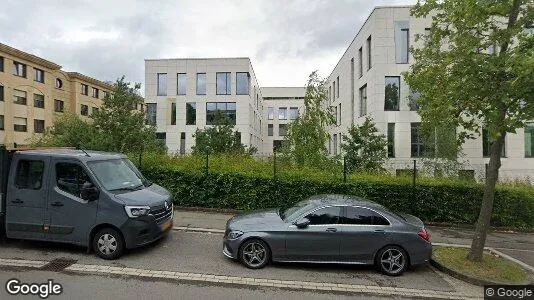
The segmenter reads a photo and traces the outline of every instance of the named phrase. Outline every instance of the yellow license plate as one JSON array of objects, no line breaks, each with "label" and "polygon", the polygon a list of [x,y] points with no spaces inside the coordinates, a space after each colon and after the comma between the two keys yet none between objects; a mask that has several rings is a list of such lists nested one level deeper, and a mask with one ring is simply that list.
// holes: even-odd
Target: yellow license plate
[{"label": "yellow license plate", "polygon": [[161,230],[163,231],[167,231],[172,225],[172,220],[170,220],[164,223],[165,224],[160,225]]}]

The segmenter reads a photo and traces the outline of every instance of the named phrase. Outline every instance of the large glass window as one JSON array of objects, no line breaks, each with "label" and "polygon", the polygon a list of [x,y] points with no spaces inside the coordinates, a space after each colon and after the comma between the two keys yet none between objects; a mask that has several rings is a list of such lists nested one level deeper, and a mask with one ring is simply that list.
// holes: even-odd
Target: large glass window
[{"label": "large glass window", "polygon": [[90,178],[85,171],[80,165],[72,163],[58,163],[55,165],[56,171],[56,184],[58,188],[76,197],[81,198],[81,190],[82,186],[86,183],[92,183]]},{"label": "large glass window", "polygon": [[28,104],[27,103],[27,93],[28,92],[15,89],[13,91],[13,100],[15,104],[24,105]]},{"label": "large glass window", "polygon": [[421,95],[420,93],[410,88],[410,93],[408,98],[409,102],[409,107],[411,111],[415,111],[419,109],[419,106],[417,102],[419,99]]},{"label": "large glass window", "polygon": [[279,107],[278,110],[278,119],[281,120],[286,120],[287,118],[287,108],[285,107]]},{"label": "large glass window", "polygon": [[249,93],[250,80],[250,76],[248,72],[237,72],[236,75],[236,94],[239,95],[248,95]]},{"label": "large glass window", "polygon": [[26,78],[26,65],[22,63],[15,61],[13,61],[13,75]]},{"label": "large glass window", "polygon": [[385,76],[385,100],[384,109],[387,111],[394,111],[399,110],[400,88],[400,76]]},{"label": "large glass window", "polygon": [[363,49],[361,48],[359,48],[358,53],[358,73],[359,77],[362,77],[363,75]]},{"label": "large glass window", "polygon": [[340,219],[341,215],[341,207],[337,206],[329,207],[319,209],[306,216],[310,221],[310,225],[330,225],[339,224]]},{"label": "large glass window", "polygon": [[206,73],[197,73],[196,92],[197,95],[206,95]]},{"label": "large glass window", "polygon": [[39,108],[44,108],[45,103],[44,100],[44,95],[40,94],[34,94],[34,107]]},{"label": "large glass window", "polygon": [[370,35],[367,40],[367,54],[368,66],[368,70],[371,69],[372,65],[372,41],[371,43],[372,39]]},{"label": "large glass window", "polygon": [[158,73],[157,76],[157,96],[166,96],[167,94],[167,73]]},{"label": "large glass window", "polygon": [[176,103],[174,102],[172,103],[171,104],[171,125],[176,125]]},{"label": "large glass window", "polygon": [[334,80],[333,85],[333,100],[335,100],[336,96],[336,83]]},{"label": "large glass window", "polygon": [[156,121],[157,105],[156,103],[149,103],[147,104],[146,119],[148,125],[156,125]]},{"label": "large glass window", "polygon": [[268,136],[273,136],[274,134],[274,125],[272,124],[268,124]]},{"label": "large glass window", "polygon": [[425,152],[425,149],[422,136],[421,133],[420,127],[420,123],[411,123],[411,157],[420,157],[424,156]]},{"label": "large glass window", "polygon": [[395,157],[395,123],[388,123],[387,132],[387,145],[388,157],[391,158]]},{"label": "large glass window", "polygon": [[37,133],[43,133],[44,131],[45,125],[45,121],[43,120],[34,119],[34,132]]},{"label": "large glass window", "polygon": [[299,114],[298,107],[290,107],[289,112],[289,118],[290,120],[294,120],[298,118],[299,116]]},{"label": "large glass window", "polygon": [[279,136],[285,136],[286,134],[287,125],[285,124],[279,124]]},{"label": "large glass window", "polygon": [[54,111],[57,112],[63,112],[64,110],[64,101],[55,99],[54,102]]},{"label": "large glass window", "polygon": [[196,103],[194,102],[190,102],[186,103],[186,125],[196,125]]},{"label": "large glass window", "polygon": [[360,99],[360,112],[359,116],[361,117],[366,115],[367,111],[367,86],[365,85],[361,87],[359,91]]},{"label": "large glass window", "polygon": [[231,73],[229,72],[220,72],[216,73],[216,91],[217,95],[230,95],[231,93]]},{"label": "large glass window", "polygon": [[222,121],[217,120],[219,113],[222,117],[222,115],[226,115],[230,124],[235,126],[236,122],[236,102],[206,102],[206,125],[218,125]]},{"label": "large glass window", "polygon": [[177,76],[177,95],[186,95],[187,89],[187,77],[185,73],[178,73]]},{"label": "large glass window", "polygon": [[41,189],[44,172],[44,162],[36,160],[20,160],[18,163],[16,175],[15,180],[15,186],[19,189],[26,189],[37,190]]},{"label": "large glass window", "polygon": [[88,95],[88,85],[84,84],[81,84],[80,87],[80,93],[83,95]]},{"label": "large glass window", "polygon": [[92,87],[92,97],[95,98],[99,98],[99,89],[94,87]]},{"label": "large glass window", "polygon": [[101,183],[105,189],[109,191],[120,190],[129,190],[144,187],[146,183],[146,181],[140,174],[130,161],[126,159],[112,159],[114,160],[109,160],[89,162],[89,167]]},{"label": "large glass window", "polygon": [[389,225],[389,222],[384,217],[377,213],[371,210],[366,208],[356,207],[346,207],[346,216],[342,220],[342,224],[362,225]]},{"label": "large glass window", "polygon": [[524,139],[525,157],[534,157],[534,123],[527,123],[525,128],[524,131]]},{"label": "large glass window", "polygon": [[408,63],[409,51],[409,21],[396,21],[395,24],[395,31],[394,35],[395,43],[395,53],[396,63],[400,64],[404,64]]},{"label": "large glass window", "polygon": [[[483,128],[482,131],[483,154],[483,157],[490,157],[490,149],[492,144],[491,141],[489,133],[487,130],[488,129]],[[505,157],[506,155],[506,143],[504,143],[501,154],[501,157]]]},{"label": "large glass window", "polygon": [[340,80],[338,75],[336,80],[337,82],[337,89],[336,94],[337,98],[339,98],[340,90]]},{"label": "large glass window", "polygon": [[272,107],[268,107],[268,118],[269,120],[273,120],[274,118],[274,108]]},{"label": "large glass window", "polygon": [[36,68],[34,68],[34,81],[42,83],[44,83],[44,78],[45,74],[43,70]]}]

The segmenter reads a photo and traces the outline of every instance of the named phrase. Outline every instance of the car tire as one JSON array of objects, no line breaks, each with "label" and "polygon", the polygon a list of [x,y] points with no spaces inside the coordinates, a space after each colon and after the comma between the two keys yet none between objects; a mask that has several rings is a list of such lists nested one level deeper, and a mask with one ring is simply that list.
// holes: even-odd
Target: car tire
[{"label": "car tire", "polygon": [[111,260],[119,258],[123,254],[124,250],[124,242],[121,234],[117,230],[110,228],[105,228],[100,230],[94,235],[93,240],[93,249],[99,257],[107,260]]},{"label": "car tire", "polygon": [[393,276],[399,276],[405,272],[409,265],[409,258],[407,252],[403,248],[394,245],[390,245],[383,248],[378,252],[375,261],[376,266],[380,272],[386,275]]},{"label": "car tire", "polygon": [[248,268],[253,269],[258,269],[262,268],[268,264],[270,260],[271,256],[271,252],[269,246],[265,242],[260,239],[249,239],[244,242],[240,247],[238,257],[240,262]]}]

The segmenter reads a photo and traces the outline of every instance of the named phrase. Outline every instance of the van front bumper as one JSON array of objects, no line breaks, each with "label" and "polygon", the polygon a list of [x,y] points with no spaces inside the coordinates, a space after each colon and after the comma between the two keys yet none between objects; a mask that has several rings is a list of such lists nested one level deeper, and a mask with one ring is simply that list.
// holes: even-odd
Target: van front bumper
[{"label": "van front bumper", "polygon": [[165,236],[173,227],[173,218],[170,218],[161,224],[157,224],[155,218],[151,216],[144,216],[133,219],[128,219],[122,227],[121,230],[124,235],[126,246],[126,248],[135,248],[149,244]]}]

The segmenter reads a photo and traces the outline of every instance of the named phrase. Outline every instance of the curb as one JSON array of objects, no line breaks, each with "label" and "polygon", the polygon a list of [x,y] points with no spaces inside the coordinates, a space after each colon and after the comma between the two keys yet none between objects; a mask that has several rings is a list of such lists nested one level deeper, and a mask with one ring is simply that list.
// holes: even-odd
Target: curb
[{"label": "curb", "polygon": [[225,230],[216,229],[208,228],[188,227],[184,226],[176,226],[172,227],[172,230],[181,231],[198,232],[211,233],[224,234]]}]

